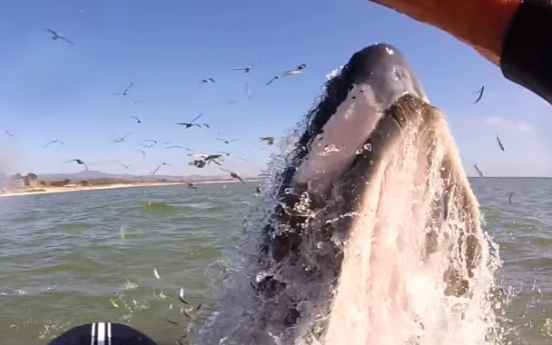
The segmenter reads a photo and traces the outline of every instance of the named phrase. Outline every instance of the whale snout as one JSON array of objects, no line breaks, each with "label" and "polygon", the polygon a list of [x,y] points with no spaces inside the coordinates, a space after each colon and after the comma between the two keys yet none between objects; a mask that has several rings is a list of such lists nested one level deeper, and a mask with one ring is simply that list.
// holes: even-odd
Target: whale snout
[{"label": "whale snout", "polygon": [[381,109],[387,109],[401,97],[406,94],[410,94],[424,101],[430,103],[417,76],[414,72],[403,54],[390,44],[374,44],[354,54],[349,63],[355,80],[354,83],[358,85],[365,84],[370,87]]},{"label": "whale snout", "polygon": [[308,128],[300,143],[306,147],[305,154],[299,163],[295,179],[296,184],[308,184],[310,190],[320,194],[326,193],[332,183],[348,170],[357,156],[356,152],[366,144],[385,112],[406,95],[427,103],[430,103],[418,78],[401,52],[390,44],[374,44],[355,53],[343,69],[340,75],[329,81],[327,85],[326,98],[322,101],[313,115]]}]

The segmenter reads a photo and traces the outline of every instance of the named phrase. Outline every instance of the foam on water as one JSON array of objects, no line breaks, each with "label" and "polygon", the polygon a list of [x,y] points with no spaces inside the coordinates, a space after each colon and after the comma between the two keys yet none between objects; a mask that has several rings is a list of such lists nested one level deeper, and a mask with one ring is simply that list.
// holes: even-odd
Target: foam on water
[{"label": "foam on water", "polygon": [[[259,263],[262,258],[259,249],[263,241],[262,228],[269,222],[277,204],[276,195],[284,168],[290,163],[286,161],[306,123],[302,124],[282,141],[282,154],[273,156],[261,188],[261,195],[244,225],[243,240],[239,247],[228,249],[214,268],[212,300],[204,317],[194,327],[191,343],[201,345],[225,344],[338,345],[368,344],[389,345],[440,345],[445,343],[466,345],[501,344],[503,332],[498,325],[490,294],[495,283],[493,275],[500,264],[497,247],[491,240],[480,235],[482,264],[478,266],[470,280],[470,293],[464,298],[446,294],[447,285],[443,277],[451,267],[466,273],[464,251],[458,246],[465,246],[465,241],[460,241],[467,226],[458,205],[462,205],[453,192],[448,196],[447,216],[441,223],[432,223],[435,202],[441,202],[444,191],[441,169],[446,155],[459,157],[445,120],[439,123],[441,134],[430,150],[430,165],[420,164],[420,159],[427,156],[429,150],[420,143],[420,126],[411,126],[394,147],[401,155],[386,155],[388,161],[379,168],[363,198],[362,213],[355,215],[352,230],[344,241],[336,244],[343,249],[343,259],[337,284],[329,279],[334,271],[321,272],[318,280],[309,282],[302,267],[283,266],[276,271]],[[284,276],[298,303],[302,321],[294,327],[287,327],[278,321],[287,310],[289,301],[262,299],[251,286],[268,273]],[[319,256],[323,245],[313,234],[308,243],[301,246],[302,255],[313,260]],[[427,234],[436,229],[438,250],[424,257]],[[310,214],[314,221],[318,215]],[[339,218],[352,215],[335,215]]]}]

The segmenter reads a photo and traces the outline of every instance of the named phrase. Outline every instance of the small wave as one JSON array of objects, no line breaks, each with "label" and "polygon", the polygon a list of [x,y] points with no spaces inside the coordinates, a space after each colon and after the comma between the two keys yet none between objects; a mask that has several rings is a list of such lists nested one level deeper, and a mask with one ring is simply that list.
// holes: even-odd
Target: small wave
[{"label": "small wave", "polygon": [[56,227],[61,230],[86,230],[94,227],[95,225],[90,223],[82,222],[70,222],[66,223],[62,223],[57,225]]}]

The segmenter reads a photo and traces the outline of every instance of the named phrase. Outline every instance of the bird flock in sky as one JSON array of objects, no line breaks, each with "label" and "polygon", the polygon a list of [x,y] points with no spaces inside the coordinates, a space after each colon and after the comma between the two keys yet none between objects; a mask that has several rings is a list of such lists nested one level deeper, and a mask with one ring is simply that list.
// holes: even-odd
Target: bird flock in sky
[{"label": "bird flock in sky", "polygon": [[[241,160],[246,161],[246,159],[231,152],[226,151],[206,153],[198,153],[189,148],[179,145],[173,145],[168,141],[145,139],[140,142],[137,151],[141,153],[144,158],[147,155],[146,150],[155,146],[164,145],[166,149],[184,149],[191,158],[190,165],[200,169],[212,164],[218,165],[220,170],[228,173],[231,177],[245,183],[238,173],[226,169],[222,167],[223,161],[225,156],[233,156]],[[187,122],[179,122],[174,124],[186,130],[205,128],[210,128],[209,124],[198,120],[202,120],[203,112]],[[299,75],[308,67],[303,63],[293,69],[287,70],[277,74],[265,83],[270,86],[275,80]],[[51,39],[58,42],[61,41],[71,45],[75,43],[58,32],[51,29],[46,29],[51,35]],[[113,93],[113,96],[122,97],[129,97],[134,86],[134,82],[130,82],[125,88],[118,92]],[[233,68],[234,71],[248,74],[263,61],[259,61],[252,65],[241,68]],[[88,171],[88,164],[82,158],[76,158],[64,162],[69,163],[74,162],[82,166]],[[239,138],[221,138],[219,132],[219,137],[215,138],[224,144],[229,145],[239,140]],[[273,145],[275,142],[275,138],[271,136],[260,137],[259,141],[267,145]],[[64,141],[57,139],[50,141],[43,146],[45,148],[55,145],[65,145]],[[131,134],[131,131],[114,140],[113,144],[125,142]],[[172,165],[167,162],[161,162],[150,174],[155,175],[162,167]],[[215,78],[211,77],[207,77],[198,82],[204,84],[217,82]],[[144,121],[135,115],[129,116],[134,120],[136,124],[142,124]],[[132,107],[146,100],[138,99],[129,103]],[[246,83],[248,98],[251,99],[251,91],[248,84]],[[5,134],[13,138],[14,134],[5,129]],[[131,166],[127,164],[121,164],[126,170]],[[229,101],[228,104],[232,104],[237,101]],[[189,187],[194,187],[190,182]]]},{"label": "bird flock in sky", "polygon": [[[146,139],[140,142],[137,151],[141,153],[144,158],[146,155],[146,150],[159,145],[165,145],[165,149],[184,149],[191,158],[190,165],[200,169],[212,164],[218,165],[220,170],[229,173],[232,178],[244,182],[238,173],[223,168],[222,164],[225,156],[234,156],[239,159],[246,161],[246,159],[231,152],[226,151],[207,153],[198,153],[189,148],[178,145],[171,145],[171,143],[157,140]],[[296,76],[300,74],[308,67],[303,63],[293,69],[287,70],[277,74],[265,83],[267,86],[279,79]],[[203,114],[202,112],[187,122],[179,122],[175,124],[183,129],[188,130],[195,128],[210,128],[209,124],[198,121],[202,119]],[[51,29],[46,29],[51,35],[51,39],[55,41],[62,41],[74,46],[74,42],[68,39],[61,34]],[[130,82],[122,91],[113,93],[113,96],[124,97],[128,97],[132,90],[135,82]],[[235,68],[232,70],[248,74],[253,69],[263,62],[259,61],[252,65],[241,68]],[[481,101],[485,89],[483,85],[478,91],[474,92],[474,96],[476,96],[475,104]],[[273,145],[275,141],[275,137],[260,137],[259,140],[267,145]],[[89,170],[86,162],[80,158],[76,158],[67,161],[66,163],[74,162]],[[44,145],[44,148],[54,145],[65,145],[64,142],[58,139],[54,139]],[[131,134],[131,131],[114,140],[113,143],[121,143],[126,141]],[[328,80],[339,74],[343,66],[341,66],[326,75]],[[239,140],[238,138],[229,139],[218,137],[216,139],[227,145]],[[150,174],[155,175],[162,167],[172,165],[167,162],[161,162]],[[208,77],[198,81],[201,83],[216,83],[216,79],[212,77]],[[496,138],[500,149],[505,152],[505,148],[497,134]],[[132,115],[130,117],[138,124],[142,124],[143,120],[136,116]],[[474,167],[480,177],[483,177],[483,173],[476,163]],[[138,99],[131,102],[130,105],[134,106],[146,100]],[[251,99],[251,91],[248,84],[246,83],[248,98]],[[6,135],[13,137],[14,135],[9,130],[5,130]],[[127,170],[130,166],[127,164],[121,164]],[[234,101],[229,101],[228,104],[236,103]],[[188,186],[193,187],[191,183]]]}]

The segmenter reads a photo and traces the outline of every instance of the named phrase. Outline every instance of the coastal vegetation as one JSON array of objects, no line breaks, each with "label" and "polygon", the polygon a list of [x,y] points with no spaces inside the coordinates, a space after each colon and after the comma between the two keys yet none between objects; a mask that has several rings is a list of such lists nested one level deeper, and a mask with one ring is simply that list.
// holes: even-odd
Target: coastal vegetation
[{"label": "coastal vegetation", "polygon": [[[8,177],[4,176],[0,178],[3,188],[11,190],[12,189],[31,187],[57,187],[80,186],[104,186],[124,184],[137,184],[142,183],[142,178],[135,176],[129,176],[129,178],[112,178],[108,177],[84,179],[81,178],[73,179],[66,178],[57,180],[41,180],[38,175],[34,173],[29,173],[24,175],[17,173]],[[147,182],[157,182],[161,183],[176,182],[183,182],[181,181],[169,181],[163,177],[156,180],[150,180]]]},{"label": "coastal vegetation", "polygon": [[24,175],[19,173],[10,176],[0,172],[0,194],[24,193],[65,191],[70,190],[81,190],[103,188],[148,185],[168,184],[212,182],[233,182],[232,178],[224,176],[206,177],[201,176],[187,177],[163,176],[145,176],[145,177],[129,175],[111,175],[103,173],[98,174],[94,177],[87,178],[78,174],[68,175],[67,176],[59,175],[55,177],[48,175],[43,179],[37,174],[30,172]]}]

